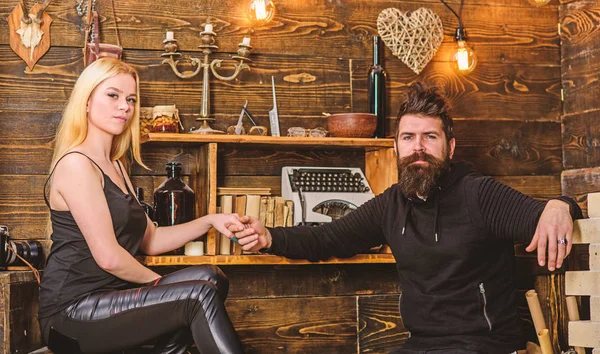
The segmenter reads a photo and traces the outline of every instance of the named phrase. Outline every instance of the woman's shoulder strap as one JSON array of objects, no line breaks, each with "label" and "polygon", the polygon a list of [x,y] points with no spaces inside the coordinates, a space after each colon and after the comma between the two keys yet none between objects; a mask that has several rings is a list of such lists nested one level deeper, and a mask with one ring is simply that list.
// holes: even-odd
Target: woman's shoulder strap
[{"label": "woman's shoulder strap", "polygon": [[66,153],[61,157],[59,158],[53,167],[46,180],[44,186],[44,199],[46,204],[50,209],[50,206],[48,198],[46,194],[46,192],[47,186],[56,168],[61,160],[68,155],[75,153],[82,155],[89,159],[100,171],[104,174],[103,170],[100,167],[95,161],[85,154],[81,152],[77,151],[71,151]]},{"label": "woman's shoulder strap", "polygon": [[116,162],[122,175],[125,186],[129,194],[134,195],[131,190],[130,191],[129,184],[127,183],[127,179],[125,178],[125,174],[124,174],[121,162],[117,159]]}]

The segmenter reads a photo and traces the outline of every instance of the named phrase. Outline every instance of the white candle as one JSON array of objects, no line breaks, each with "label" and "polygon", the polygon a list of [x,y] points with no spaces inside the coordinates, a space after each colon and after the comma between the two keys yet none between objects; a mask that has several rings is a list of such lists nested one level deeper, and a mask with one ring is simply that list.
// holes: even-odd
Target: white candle
[{"label": "white candle", "polygon": [[250,44],[251,38],[247,37],[244,37],[243,40],[242,44],[246,46],[250,46]]},{"label": "white candle", "polygon": [[211,24],[206,24],[205,27],[204,31],[207,32],[212,32],[213,30],[213,25]]},{"label": "white candle", "polygon": [[174,32],[170,31],[167,31],[166,34],[166,39],[169,40],[173,40],[174,38]]},{"label": "white candle", "polygon": [[187,256],[200,256],[204,255],[204,242],[200,241],[196,241],[192,242],[188,242],[185,246],[185,249],[184,254]]}]

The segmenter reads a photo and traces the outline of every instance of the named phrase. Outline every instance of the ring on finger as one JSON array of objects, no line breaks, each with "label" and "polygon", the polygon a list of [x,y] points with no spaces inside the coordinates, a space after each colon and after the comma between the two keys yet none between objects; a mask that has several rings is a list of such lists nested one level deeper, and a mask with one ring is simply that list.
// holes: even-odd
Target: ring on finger
[{"label": "ring on finger", "polygon": [[568,240],[564,237],[560,239],[558,239],[557,243],[558,241],[558,244],[562,245],[566,245],[568,242]]}]

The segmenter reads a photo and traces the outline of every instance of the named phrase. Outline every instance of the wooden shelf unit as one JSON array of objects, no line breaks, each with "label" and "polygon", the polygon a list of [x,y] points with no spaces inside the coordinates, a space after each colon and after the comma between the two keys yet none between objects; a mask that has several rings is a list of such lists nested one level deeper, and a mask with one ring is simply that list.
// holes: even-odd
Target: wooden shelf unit
[{"label": "wooden shelf unit", "polygon": [[[309,149],[332,150],[349,148],[363,150],[365,155],[365,175],[375,195],[380,193],[397,181],[397,171],[392,139],[339,138],[283,137],[236,135],[205,135],[189,133],[184,134],[170,133],[150,133],[141,138],[142,143],[156,145],[192,145],[194,149],[196,163],[192,169],[191,186],[197,195],[196,207],[198,216],[217,212],[217,157],[219,145],[236,145],[243,144],[258,148],[291,150],[298,149]],[[257,264],[311,264],[311,262],[300,260],[288,260],[279,256],[256,255],[241,256],[225,255],[216,255],[218,235],[217,230],[211,229],[207,234],[206,256],[150,256],[139,258],[148,266],[160,266],[206,264],[230,265]],[[327,264],[374,263],[393,263],[393,257],[389,254],[363,254],[347,259],[333,259],[318,263]]]}]

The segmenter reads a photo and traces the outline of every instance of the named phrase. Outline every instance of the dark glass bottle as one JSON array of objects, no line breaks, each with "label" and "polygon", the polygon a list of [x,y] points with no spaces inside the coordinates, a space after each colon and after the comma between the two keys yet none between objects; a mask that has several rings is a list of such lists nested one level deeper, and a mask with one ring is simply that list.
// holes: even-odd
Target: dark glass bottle
[{"label": "dark glass bottle", "polygon": [[[166,164],[167,178],[154,192],[154,220],[160,226],[169,226],[184,223],[195,219],[195,193],[190,187],[186,185],[180,177],[181,171],[181,163],[170,162]],[[184,248],[182,247],[170,253],[177,254],[183,254]]]},{"label": "dark glass bottle", "polygon": [[379,36],[374,36],[373,63],[368,72],[368,102],[369,112],[377,115],[377,127],[374,136],[376,138],[383,138],[386,136],[385,129],[386,105],[386,73],[381,65],[380,38]]},{"label": "dark glass bottle", "polygon": [[144,200],[145,198],[144,193],[144,189],[140,187],[135,187],[135,191],[137,199],[147,215],[153,220],[154,216],[154,208],[148,203]]}]

